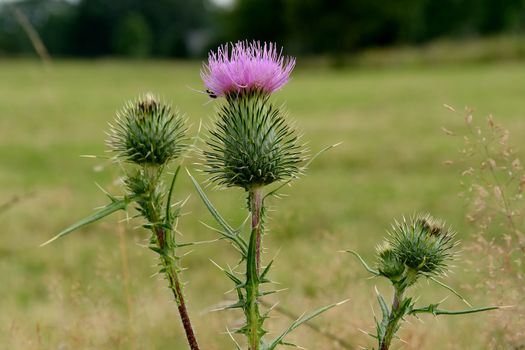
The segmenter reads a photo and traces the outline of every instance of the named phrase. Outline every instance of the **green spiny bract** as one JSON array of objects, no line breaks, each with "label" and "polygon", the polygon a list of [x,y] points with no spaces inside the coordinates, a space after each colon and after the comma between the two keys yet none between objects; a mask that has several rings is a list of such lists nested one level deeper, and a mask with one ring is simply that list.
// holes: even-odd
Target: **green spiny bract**
[{"label": "green spiny bract", "polygon": [[380,274],[388,278],[393,281],[398,280],[402,275],[405,270],[405,266],[403,262],[398,257],[388,242],[386,242],[377,247],[378,263],[378,270]]},{"label": "green spiny bract", "polygon": [[179,156],[185,146],[185,135],[186,131],[183,118],[168,105],[157,100],[150,94],[146,94],[134,102],[130,102],[117,114],[114,125],[110,125],[111,129],[107,143],[112,151],[116,152],[116,157],[126,161],[141,165],[147,164],[160,166]]},{"label": "green spiny bract", "polygon": [[154,167],[143,167],[127,175],[124,180],[130,196],[133,196],[138,205],[137,211],[152,224],[159,220],[157,217],[156,212],[161,207],[164,190],[161,179],[161,170]]},{"label": "green spiny bract", "polygon": [[435,219],[428,215],[424,216],[420,215],[413,218],[408,222],[404,218],[401,223],[397,222],[393,225],[388,242],[396,256],[401,261],[409,268],[417,273],[422,273],[430,275],[440,275],[445,273],[447,269],[447,261],[452,260],[454,256],[452,249],[458,244],[454,239],[455,233],[445,227],[444,223]]},{"label": "green spiny bract", "polygon": [[251,188],[260,187],[284,179],[291,178],[300,172],[299,164],[303,160],[301,147],[298,143],[298,138],[295,133],[286,123],[281,110],[275,107],[269,102],[268,97],[255,91],[248,93],[230,96],[225,104],[221,106],[218,112],[218,121],[207,142],[209,149],[204,152],[206,163],[205,170],[212,175],[211,179],[221,185],[242,187],[247,190]]}]

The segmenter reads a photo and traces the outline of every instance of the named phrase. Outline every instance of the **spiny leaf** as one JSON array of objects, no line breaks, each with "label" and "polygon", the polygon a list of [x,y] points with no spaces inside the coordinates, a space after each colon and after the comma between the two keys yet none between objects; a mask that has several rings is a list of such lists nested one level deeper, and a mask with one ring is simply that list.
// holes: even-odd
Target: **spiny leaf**
[{"label": "spiny leaf", "polygon": [[270,269],[274,261],[273,259],[264,269],[260,275],[259,278],[262,284],[263,283],[267,281],[266,276]]},{"label": "spiny leaf", "polygon": [[438,280],[432,276],[427,276],[428,278],[437,284],[448,290],[454,294],[462,300],[467,306],[472,307],[472,306],[464,297],[451,287],[444,283]]},{"label": "spiny leaf", "polygon": [[287,288],[283,288],[283,289],[274,290],[264,291],[263,292],[259,292],[259,295],[260,297],[269,295],[285,291],[286,289],[287,291]]},{"label": "spiny leaf", "polygon": [[210,312],[224,311],[226,310],[238,308],[244,308],[245,304],[243,301],[238,301],[238,302],[224,306],[219,307],[211,309]]},{"label": "spiny leaf", "polygon": [[390,312],[386,303],[383,297],[379,294],[378,293],[377,297],[382,313],[383,317],[383,321],[385,318],[388,319],[389,315]]},{"label": "spiny leaf", "polygon": [[187,172],[189,176],[200,197],[206,206],[210,213],[219,224],[226,232],[218,231],[226,238],[234,242],[239,250],[240,250],[244,258],[247,256],[247,244],[227,222],[219,213],[208,198],[196,180],[191,174],[187,169]]},{"label": "spiny leaf", "polygon": [[376,276],[380,276],[379,272],[371,268],[358,253],[352,250],[348,250],[346,251],[342,251],[345,252],[350,253],[357,257],[360,261],[367,271]]},{"label": "spiny leaf", "polygon": [[430,313],[435,316],[440,315],[460,315],[474,313],[487,311],[500,309],[501,307],[497,306],[485,307],[468,309],[464,310],[459,310],[455,311],[438,309],[438,304],[430,304],[429,306],[422,308],[418,308],[412,309],[407,313],[413,315],[420,313]]},{"label": "spiny leaf", "polygon": [[78,229],[101,219],[119,210],[126,210],[129,203],[135,199],[134,197],[124,197],[123,199],[115,200],[111,203],[102,208],[91,215],[79,221],[65,229],[55,236],[49,240],[39,246],[44,246],[74,231]]},{"label": "spiny leaf", "polygon": [[166,218],[167,224],[170,224],[172,219],[171,205],[172,195],[175,183],[180,169],[180,164],[176,169],[172,179],[167,198],[166,203]]},{"label": "spiny leaf", "polygon": [[320,308],[312,312],[297,319],[286,329],[268,346],[268,350],[274,350],[278,345],[282,345],[286,336],[301,325],[306,322],[312,319],[322,313],[332,308],[343,304],[349,300],[344,300],[344,301],[326,306]]}]

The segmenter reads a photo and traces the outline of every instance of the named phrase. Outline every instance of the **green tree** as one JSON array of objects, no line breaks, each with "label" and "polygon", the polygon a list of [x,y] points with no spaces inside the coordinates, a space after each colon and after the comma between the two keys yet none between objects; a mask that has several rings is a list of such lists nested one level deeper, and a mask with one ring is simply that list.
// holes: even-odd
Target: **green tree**
[{"label": "green tree", "polygon": [[151,30],[148,24],[140,13],[129,13],[120,20],[113,32],[112,48],[114,53],[125,56],[140,58],[149,56],[151,54],[153,39]]}]

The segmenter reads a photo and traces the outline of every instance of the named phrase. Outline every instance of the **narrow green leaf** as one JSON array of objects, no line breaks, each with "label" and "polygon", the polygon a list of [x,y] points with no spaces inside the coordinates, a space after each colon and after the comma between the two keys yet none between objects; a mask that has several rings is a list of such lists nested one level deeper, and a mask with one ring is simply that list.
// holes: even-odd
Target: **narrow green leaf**
[{"label": "narrow green leaf", "polygon": [[49,240],[39,246],[44,246],[74,231],[78,229],[101,219],[119,210],[124,210],[128,207],[126,206],[135,198],[131,197],[125,197],[122,199],[116,200],[97,211],[91,215],[79,221],[65,229],[55,236]]},{"label": "narrow green leaf", "polygon": [[436,316],[439,315],[460,315],[474,313],[487,311],[500,309],[501,307],[497,306],[487,307],[475,308],[463,310],[459,310],[455,311],[438,309],[436,304],[432,304],[424,308],[417,308],[410,310],[409,314],[414,315],[420,313],[430,313]]},{"label": "narrow green leaf", "polygon": [[149,248],[149,249],[159,254],[160,255],[164,254],[163,253],[163,252],[160,248],[156,246],[151,245],[147,247]]},{"label": "narrow green leaf", "polygon": [[228,310],[233,309],[237,309],[242,308],[245,306],[243,301],[238,301],[238,302],[215,308],[214,308],[208,311],[212,312],[216,312]]},{"label": "narrow green leaf", "polygon": [[467,306],[472,307],[472,306],[464,297],[451,287],[444,283],[431,276],[427,276],[429,279],[439,285],[448,290],[454,294],[464,302]]},{"label": "narrow green leaf", "polygon": [[220,231],[222,235],[232,241],[237,245],[244,257],[247,253],[247,247],[246,242],[239,237],[236,232],[219,213],[208,198],[196,180],[191,174],[187,169],[187,171],[189,176],[200,197],[206,206],[210,213],[219,224],[225,231],[225,232]]},{"label": "narrow green leaf", "polygon": [[210,201],[196,180],[187,169],[187,172],[199,195],[212,215],[221,226],[226,230],[227,234],[232,235],[236,235],[235,231],[222,217],[217,210]]},{"label": "narrow green leaf", "polygon": [[264,291],[258,293],[258,296],[261,297],[269,295],[274,294],[287,290],[287,288],[283,288],[283,289],[274,290]]},{"label": "narrow green leaf", "polygon": [[229,279],[230,278],[236,285],[236,287],[239,287],[244,285],[244,282],[242,281],[236,276],[232,273],[224,269],[223,270],[223,271]]},{"label": "narrow green leaf", "polygon": [[385,318],[388,319],[390,312],[386,303],[383,297],[379,294],[378,293],[377,297],[382,313],[382,319],[384,320]]},{"label": "narrow green leaf", "polygon": [[344,300],[344,301],[326,306],[320,308],[308,314],[298,318],[273,341],[272,341],[268,347],[268,350],[274,350],[278,345],[282,345],[286,336],[301,325],[306,322],[310,320],[324,312],[329,310],[334,307],[341,305],[347,302],[349,300]]},{"label": "narrow green leaf", "polygon": [[358,253],[352,250],[348,250],[346,251],[342,251],[345,252],[350,253],[357,257],[360,261],[367,271],[376,276],[380,276],[379,272],[371,268]]},{"label": "narrow green leaf", "polygon": [[266,276],[268,273],[274,261],[275,260],[271,260],[268,264],[264,269],[262,272],[259,277],[259,281],[260,279],[261,283],[264,283],[269,282],[266,278]]},{"label": "narrow green leaf", "polygon": [[171,205],[172,195],[175,183],[179,173],[180,168],[180,164],[176,169],[173,177],[171,183],[167,199],[166,206],[166,219],[170,222],[172,217],[171,212]]}]

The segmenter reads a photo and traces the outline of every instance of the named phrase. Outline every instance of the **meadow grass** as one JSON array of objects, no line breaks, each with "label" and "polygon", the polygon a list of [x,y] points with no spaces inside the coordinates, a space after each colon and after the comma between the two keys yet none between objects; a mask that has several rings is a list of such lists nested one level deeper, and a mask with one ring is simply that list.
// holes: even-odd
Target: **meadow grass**
[{"label": "meadow grass", "polygon": [[[186,344],[174,304],[164,282],[151,275],[156,271],[154,254],[141,246],[149,235],[135,222],[117,224],[123,216],[114,216],[43,248],[37,246],[96,206],[107,203],[94,183],[119,194],[118,169],[105,160],[80,158],[82,154],[106,155],[104,143],[107,124],[125,101],[149,90],[170,101],[189,117],[192,133],[196,133],[200,122],[207,123],[215,105],[207,97],[188,88],[201,89],[198,62],[57,61],[45,69],[38,61],[0,61],[0,185],[0,205],[16,195],[26,196],[1,214],[0,257],[0,348],[13,350],[52,349],[184,349]],[[337,252],[342,249],[354,249],[370,260],[377,244],[394,217],[427,211],[452,223],[465,244],[472,239],[464,219],[465,205],[459,197],[460,167],[442,165],[447,159],[455,158],[461,143],[442,134],[441,127],[461,128],[463,120],[442,106],[474,107],[479,118],[492,113],[510,129],[515,143],[525,134],[525,125],[521,121],[525,104],[525,65],[518,63],[479,64],[330,70],[299,65],[290,84],[273,97],[285,104],[312,153],[332,143],[344,142],[315,161],[305,176],[284,191],[288,196],[270,203],[280,211],[270,212],[267,261],[279,251],[271,276],[289,290],[272,299],[297,314],[322,305],[350,298],[350,302],[320,317],[314,322],[356,346],[373,344],[360,330],[373,331],[371,305],[375,305],[373,287],[386,292],[388,285],[368,278],[354,258]],[[208,350],[233,348],[225,332],[227,324],[233,329],[242,315],[207,311],[232,296],[224,294],[231,286],[209,258],[222,265],[235,263],[235,255],[226,243],[220,242],[197,247],[184,259],[187,300],[201,345]],[[450,318],[424,317],[425,323],[408,324],[400,333],[407,349],[481,349],[485,341],[481,332],[488,314]],[[214,239],[214,233],[199,221],[214,224],[185,175],[175,188],[178,200],[190,196],[179,226],[185,241]],[[239,210],[245,207],[243,192],[208,189],[208,193],[229,220],[239,225],[244,219]],[[310,349],[337,349],[337,345],[305,327],[289,338]],[[460,262],[448,280],[457,289],[486,276],[472,276]],[[448,293],[422,282],[415,292],[424,295],[420,302],[440,300]],[[275,312],[271,329],[275,331],[291,321]],[[470,300],[483,304],[483,291],[473,290]],[[195,153],[184,164],[196,175]],[[450,308],[463,306],[451,297],[445,304]],[[198,173],[199,182],[206,178]]]}]

